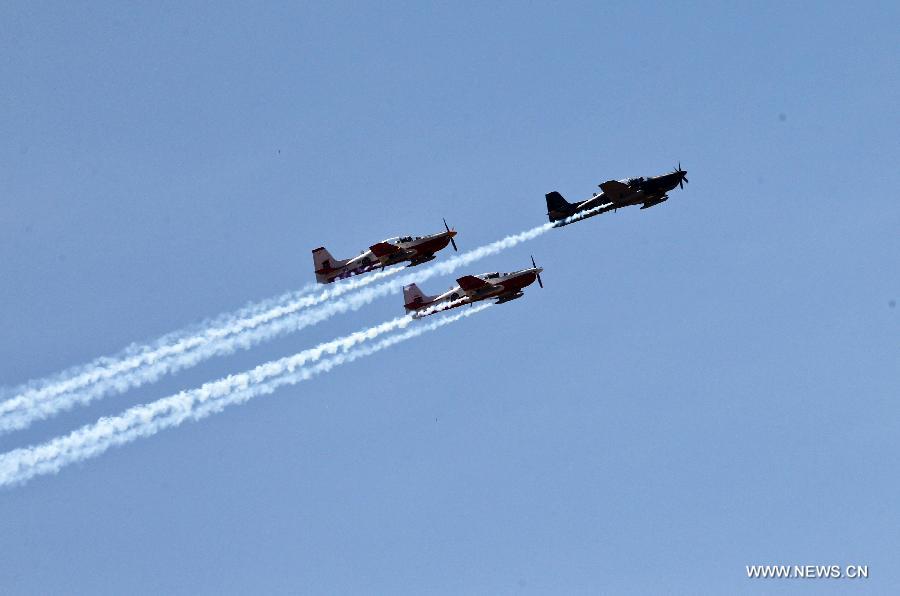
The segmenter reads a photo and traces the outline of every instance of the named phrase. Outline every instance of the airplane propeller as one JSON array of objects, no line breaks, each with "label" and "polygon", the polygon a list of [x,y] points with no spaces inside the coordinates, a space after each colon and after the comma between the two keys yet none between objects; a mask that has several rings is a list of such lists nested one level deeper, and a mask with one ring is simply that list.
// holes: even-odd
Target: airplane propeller
[{"label": "airplane propeller", "polygon": [[[544,287],[539,273],[536,273],[536,277],[540,287],[542,288]],[[532,264],[534,269],[538,269],[537,268],[533,255],[531,256]]]},{"label": "airplane propeller", "polygon": [[[450,241],[454,249],[454,250],[458,252],[458,248],[452,235],[450,237]],[[452,231],[451,230],[448,225],[445,218],[442,218],[446,229],[448,233]]]},{"label": "airplane propeller", "polygon": [[689,181],[686,177],[686,171],[681,169],[681,165],[679,160],[678,166],[676,171],[680,176],[679,183],[679,187],[683,190],[683,183],[689,183]]}]

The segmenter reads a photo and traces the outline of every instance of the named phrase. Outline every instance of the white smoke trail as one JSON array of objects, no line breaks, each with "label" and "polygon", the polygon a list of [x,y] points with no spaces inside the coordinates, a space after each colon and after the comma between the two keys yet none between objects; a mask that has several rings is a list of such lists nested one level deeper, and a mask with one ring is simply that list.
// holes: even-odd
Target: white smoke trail
[{"label": "white smoke trail", "polygon": [[[91,378],[99,374],[98,370],[118,364],[123,369],[128,367],[121,362],[136,356],[144,356],[195,335],[202,334],[205,330],[228,325],[231,321],[254,316],[271,308],[292,302],[322,286],[311,283],[298,290],[286,292],[279,296],[251,303],[233,312],[220,314],[166,334],[146,344],[133,343],[113,355],[99,357],[88,363],[77,365],[43,378],[33,379],[15,387],[0,387],[0,412],[7,411],[18,406],[20,400],[29,397],[39,397],[38,391],[52,393],[91,382]],[[7,397],[12,394],[21,399],[15,400]]]},{"label": "white smoke trail", "polygon": [[[89,403],[106,395],[123,392],[157,380],[163,376],[188,368],[215,356],[228,355],[239,349],[246,349],[284,334],[297,331],[342,313],[356,310],[378,298],[397,291],[409,283],[425,281],[435,276],[449,274],[462,267],[537,237],[552,229],[557,225],[550,222],[480,247],[372,287],[366,287],[398,273],[403,269],[389,269],[333,286],[314,295],[300,296],[282,303],[282,299],[276,299],[266,310],[254,305],[246,308],[242,316],[222,315],[220,323],[183,338],[173,343],[142,351],[126,358],[100,359],[76,375],[26,391],[0,404],[0,434],[24,428],[37,420],[44,419],[79,405]],[[562,223],[569,223],[591,215],[596,209],[569,218]],[[346,298],[334,300],[349,293]]]},{"label": "white smoke trail", "polygon": [[[69,369],[52,377],[29,382],[15,389],[15,395],[0,402],[0,433],[23,428],[35,420],[42,419],[78,404],[87,403],[109,393],[118,393],[156,379],[164,374],[182,369],[205,359],[196,358],[179,362],[179,357],[196,349],[209,355],[228,353],[235,335],[260,326],[279,318],[369,285],[399,272],[400,268],[384,270],[365,277],[338,283],[313,295],[308,295],[321,285],[309,285],[298,291],[286,293],[279,297],[249,305],[234,313],[224,314],[200,324],[191,329],[170,333],[147,345],[132,345],[116,355],[98,358],[90,363]],[[213,347],[224,343],[219,351]]]},{"label": "white smoke trail", "polygon": [[[39,445],[16,449],[0,455],[0,487],[23,483],[39,475],[58,472],[64,466],[100,455],[111,447],[131,442],[141,437],[147,437],[190,420],[200,420],[231,405],[243,403],[255,397],[272,393],[279,387],[296,384],[341,365],[372,354],[477,313],[489,307],[488,302],[387,337],[373,344],[355,347],[381,334],[406,327],[414,320],[410,317],[401,317],[282,359],[266,363],[246,372],[229,376],[151,403],[134,407],[115,417],[101,418],[95,423]],[[327,354],[337,354],[313,365],[308,365]]]}]

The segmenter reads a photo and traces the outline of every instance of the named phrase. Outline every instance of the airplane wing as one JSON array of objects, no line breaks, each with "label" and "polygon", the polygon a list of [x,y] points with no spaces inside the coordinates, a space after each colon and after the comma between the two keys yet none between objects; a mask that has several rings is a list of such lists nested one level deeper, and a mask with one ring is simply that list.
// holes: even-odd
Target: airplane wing
[{"label": "airplane wing", "polygon": [[468,275],[457,279],[457,282],[462,290],[469,294],[478,294],[486,292],[498,287],[474,276]]},{"label": "airplane wing", "polygon": [[622,198],[624,196],[630,193],[629,186],[619,181],[611,180],[600,184],[600,187],[606,196],[612,199]]},{"label": "airplane wing", "polygon": [[380,242],[369,247],[374,255],[380,259],[382,258],[389,257],[403,250],[399,247],[390,243],[384,242]]}]

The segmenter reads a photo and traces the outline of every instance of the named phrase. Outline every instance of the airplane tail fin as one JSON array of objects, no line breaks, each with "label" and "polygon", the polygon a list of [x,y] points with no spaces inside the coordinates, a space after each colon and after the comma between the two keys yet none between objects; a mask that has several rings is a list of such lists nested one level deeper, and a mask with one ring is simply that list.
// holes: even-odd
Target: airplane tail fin
[{"label": "airplane tail fin", "polygon": [[557,221],[565,218],[571,215],[574,211],[574,206],[565,200],[559,192],[553,191],[545,195],[547,206],[548,216],[550,221]]},{"label": "airplane tail fin", "polygon": [[407,312],[418,310],[428,305],[433,301],[435,297],[424,294],[415,283],[403,287],[404,306]]},{"label": "airplane tail fin", "polygon": [[334,278],[329,274],[335,270],[345,265],[349,261],[345,260],[336,259],[323,247],[319,247],[312,251],[315,272],[318,283],[330,283]]}]

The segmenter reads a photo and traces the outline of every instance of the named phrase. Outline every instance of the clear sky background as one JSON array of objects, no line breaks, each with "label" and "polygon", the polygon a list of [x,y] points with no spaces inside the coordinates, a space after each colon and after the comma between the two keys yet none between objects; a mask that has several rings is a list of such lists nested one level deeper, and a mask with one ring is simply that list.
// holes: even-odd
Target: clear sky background
[{"label": "clear sky background", "polygon": [[[18,2],[0,7],[0,382],[13,386],[312,281],[310,249],[323,244],[341,258],[387,236],[438,232],[443,216],[458,229],[461,250],[544,222],[546,191],[584,199],[605,179],[669,172],[680,159],[692,183],[657,208],[620,210],[545,235],[460,273],[523,268],[534,253],[547,288],[529,287],[526,297],[307,382],[0,493],[0,587],[4,593],[650,593],[842,591],[881,594],[900,586],[900,361],[900,231],[898,4],[762,3],[724,10],[720,3],[447,4],[427,5],[164,3],[121,5]],[[123,409],[252,366],[402,313],[399,294],[319,326],[2,437],[1,451],[43,440]],[[870,580],[748,580],[745,564],[869,564]],[[447,277],[422,284],[432,294],[453,284]]]}]

